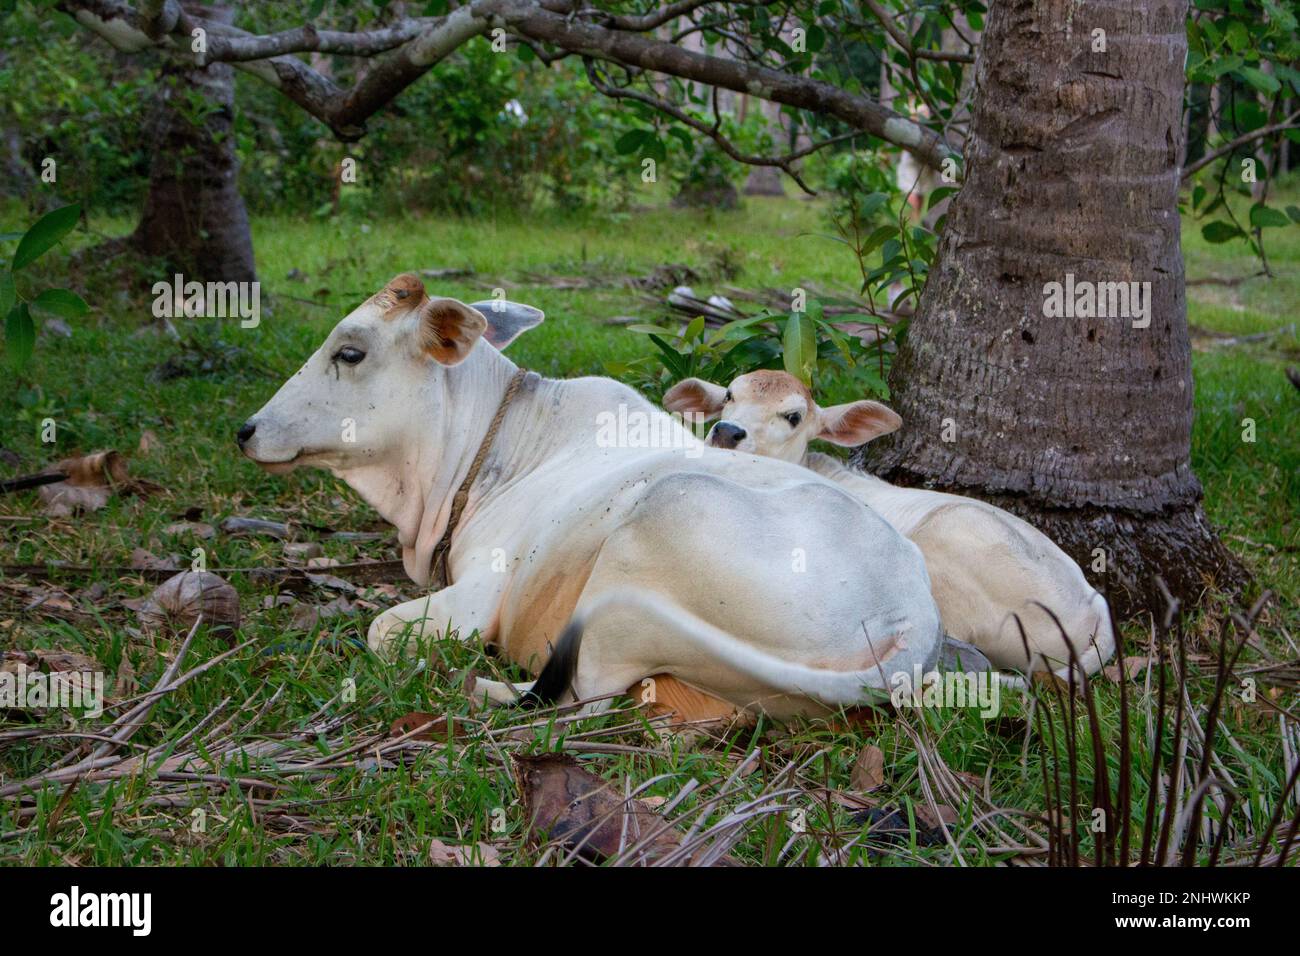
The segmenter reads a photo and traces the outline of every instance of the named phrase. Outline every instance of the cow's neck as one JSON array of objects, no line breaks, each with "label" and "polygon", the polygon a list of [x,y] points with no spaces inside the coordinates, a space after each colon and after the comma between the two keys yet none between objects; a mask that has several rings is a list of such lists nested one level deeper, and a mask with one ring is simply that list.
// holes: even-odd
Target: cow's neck
[{"label": "cow's neck", "polygon": [[[467,475],[517,366],[494,348],[481,341],[465,361],[436,375],[416,406],[397,410],[408,421],[407,440],[393,457],[339,474],[397,530],[406,572],[416,583],[428,583],[433,550],[447,527],[455,494]],[[504,422],[495,442],[506,441]],[[511,405],[525,397],[521,393]]]}]

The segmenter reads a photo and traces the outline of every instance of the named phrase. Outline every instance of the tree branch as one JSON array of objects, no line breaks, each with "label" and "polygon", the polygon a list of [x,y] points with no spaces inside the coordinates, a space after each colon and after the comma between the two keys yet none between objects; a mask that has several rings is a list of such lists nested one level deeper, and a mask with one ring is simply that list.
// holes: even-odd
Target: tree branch
[{"label": "tree branch", "polygon": [[812,112],[834,116],[851,126],[908,149],[925,165],[941,170],[944,159],[958,155],[946,141],[936,133],[871,100],[847,92],[828,83],[740,61],[682,49],[669,43],[571,20],[543,9],[557,0],[474,0],[472,9],[500,21],[513,31],[588,57],[744,93]]},{"label": "tree branch", "polygon": [[716,122],[711,125],[691,115],[668,101],[638,90],[613,86],[600,78],[591,59],[586,57],[584,64],[590,81],[597,91],[611,98],[634,100],[665,114],[709,137],[732,159],[743,164],[779,168],[792,178],[807,195],[816,196],[817,192],[807,185],[792,165],[796,161],[830,145],[861,135],[856,131],[832,137],[781,157],[772,157],[743,153],[720,131],[721,117],[716,111],[716,87],[714,93]]},{"label": "tree branch", "polygon": [[907,36],[897,25],[885,10],[874,0],[863,0],[863,3],[880,23],[889,35],[911,60],[922,59],[968,63],[974,63],[974,55],[955,52],[916,49]]},{"label": "tree branch", "polygon": [[[573,0],[470,0],[440,19],[401,22],[385,29],[348,34],[305,27],[262,37],[222,24],[190,18],[176,0],[150,0],[143,15],[121,0],[61,0],[60,7],[121,51],[134,53],[154,46],[188,54],[191,31],[201,25],[209,40],[204,60],[228,62],[270,84],[347,141],[361,137],[365,120],[461,45],[497,26],[518,38],[620,66],[668,75],[838,118],[850,126],[907,149],[925,165],[940,170],[945,159],[958,155],[944,137],[874,101],[813,78],[790,74],[761,65],[689,50],[629,30],[645,29],[703,6],[706,0],[680,0],[644,17],[613,19],[614,28],[582,20],[581,15],[600,12],[577,8]],[[312,50],[369,55],[400,42],[380,53],[357,86],[345,91],[292,54]],[[157,40],[149,33],[171,23],[170,32]],[[751,0],[759,6],[770,0]]]},{"label": "tree branch", "polygon": [[1216,160],[1235,151],[1239,147],[1255,140],[1263,138],[1278,132],[1300,127],[1300,110],[1284,120],[1241,135],[1213,151],[1203,156],[1184,170],[1180,180],[1185,180]]}]

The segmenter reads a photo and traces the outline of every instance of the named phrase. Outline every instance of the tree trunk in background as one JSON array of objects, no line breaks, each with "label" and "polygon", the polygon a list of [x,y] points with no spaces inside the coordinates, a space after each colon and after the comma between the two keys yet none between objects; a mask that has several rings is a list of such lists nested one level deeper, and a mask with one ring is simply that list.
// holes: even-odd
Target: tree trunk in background
[{"label": "tree trunk in background", "polygon": [[[1209,580],[1231,589],[1245,581],[1244,572],[1220,544],[1200,509],[1201,488],[1189,465],[1193,389],[1177,208],[1187,2],[1119,4],[1102,0],[1009,0],[992,4],[976,67],[977,85],[963,188],[954,201],[922,302],[892,368],[893,403],[906,424],[899,434],[868,447],[874,471],[903,485],[923,484],[987,499],[1033,522],[1076,559],[1122,616],[1145,609],[1164,610],[1152,577],[1159,574],[1186,606],[1197,602]],[[1132,318],[1046,318],[1045,284],[1066,282],[1070,273],[1076,282],[1149,282],[1150,327],[1134,328]],[[1093,52],[1094,29],[1104,29],[1106,52]],[[1094,570],[1098,547],[1106,551],[1105,573]]]},{"label": "tree trunk in background", "polygon": [[[221,281],[250,281],[256,278],[248,216],[237,183],[238,165],[233,127],[234,75],[232,67],[217,63],[198,70],[175,64],[164,68],[153,131],[153,155],[148,193],[140,222],[130,241],[143,253],[161,258],[189,279]],[[229,23],[232,18],[230,10],[210,8],[203,15]]]}]

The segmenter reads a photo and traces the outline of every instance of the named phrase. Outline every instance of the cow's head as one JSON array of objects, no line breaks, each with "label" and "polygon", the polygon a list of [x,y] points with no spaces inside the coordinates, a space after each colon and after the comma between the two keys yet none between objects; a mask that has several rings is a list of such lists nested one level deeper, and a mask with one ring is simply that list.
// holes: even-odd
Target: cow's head
[{"label": "cow's head", "polygon": [[675,384],[664,397],[664,407],[671,412],[694,413],[718,419],[710,431],[706,442],[711,446],[736,450],[800,463],[811,440],[820,439],[852,448],[900,428],[901,418],[885,405],[868,399],[821,409],[815,402],[807,386],[785,371],[760,370],[737,377],[726,387],[692,378]]},{"label": "cow's head", "polygon": [[[412,416],[437,416],[436,401],[445,370],[466,360],[482,339],[501,349],[523,331],[542,322],[541,311],[501,300],[468,304],[449,298],[429,298],[419,277],[403,273],[343,319],[297,373],[238,430],[237,443],[245,455],[269,471],[280,473],[305,464],[342,471],[376,462],[401,447],[412,426]],[[440,423],[429,419],[416,425],[432,430]]]}]

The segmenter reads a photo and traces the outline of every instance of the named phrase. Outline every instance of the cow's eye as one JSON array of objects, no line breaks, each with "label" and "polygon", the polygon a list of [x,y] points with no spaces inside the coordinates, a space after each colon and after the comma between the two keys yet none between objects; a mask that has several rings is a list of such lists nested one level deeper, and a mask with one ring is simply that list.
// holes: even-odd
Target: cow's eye
[{"label": "cow's eye", "polygon": [[733,402],[733,397],[731,392],[729,389],[725,392],[724,399],[724,404],[729,404]]},{"label": "cow's eye", "polygon": [[365,357],[366,353],[360,349],[350,346],[345,346],[338,351],[334,356],[334,360],[343,362],[351,366],[359,364]]},{"label": "cow's eye", "polygon": [[782,415],[791,427],[797,427],[802,419],[801,413],[794,411]]}]

